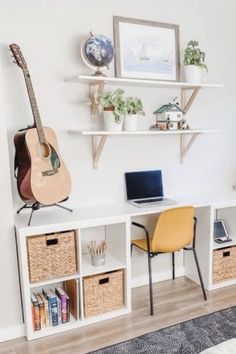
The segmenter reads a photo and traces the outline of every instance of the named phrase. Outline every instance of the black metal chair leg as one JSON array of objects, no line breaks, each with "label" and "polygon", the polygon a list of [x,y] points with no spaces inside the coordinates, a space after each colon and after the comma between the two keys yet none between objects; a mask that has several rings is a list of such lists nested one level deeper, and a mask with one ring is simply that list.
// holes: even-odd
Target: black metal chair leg
[{"label": "black metal chair leg", "polygon": [[176,253],[172,252],[172,279],[175,279],[175,254]]},{"label": "black metal chair leg", "polygon": [[197,269],[198,273],[201,286],[204,298],[204,300],[207,300],[207,298],[205,290],[203,281],[200,268],[197,255],[196,251],[193,247],[193,250],[192,248],[194,256]]},{"label": "black metal chair leg", "polygon": [[131,255],[132,257],[132,253],[134,244],[132,242],[131,244]]},{"label": "black metal chair leg", "polygon": [[151,257],[148,253],[148,263],[149,279],[149,286],[150,302],[150,315],[152,316],[154,314],[153,307],[153,296],[152,279],[152,274],[151,261]]}]

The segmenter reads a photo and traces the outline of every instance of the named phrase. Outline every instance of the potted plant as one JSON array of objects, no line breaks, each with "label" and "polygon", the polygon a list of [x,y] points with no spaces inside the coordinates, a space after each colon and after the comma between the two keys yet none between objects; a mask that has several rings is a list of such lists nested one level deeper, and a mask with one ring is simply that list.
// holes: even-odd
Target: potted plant
[{"label": "potted plant", "polygon": [[129,97],[128,96],[125,102],[126,106],[126,115],[124,121],[124,130],[129,131],[133,131],[137,129],[138,120],[138,116],[140,115],[144,115],[143,107],[141,99],[137,98]]},{"label": "potted plant", "polygon": [[202,69],[206,69],[207,72],[209,70],[208,69],[205,63],[205,53],[201,51],[198,47],[199,42],[191,40],[188,44],[187,47],[184,52],[184,62],[183,60],[185,74],[185,78],[187,82],[199,84],[201,80]]},{"label": "potted plant", "polygon": [[104,123],[104,129],[108,131],[120,131],[122,130],[124,115],[125,117],[126,109],[125,101],[123,98],[124,91],[122,89],[118,89],[113,92],[103,92],[99,94],[97,98],[98,108],[100,113],[103,113]]}]

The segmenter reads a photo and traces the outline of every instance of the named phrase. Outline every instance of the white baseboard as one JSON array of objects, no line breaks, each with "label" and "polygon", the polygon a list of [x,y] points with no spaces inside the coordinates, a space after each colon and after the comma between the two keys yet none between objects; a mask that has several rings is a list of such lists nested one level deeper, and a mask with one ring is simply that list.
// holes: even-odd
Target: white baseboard
[{"label": "white baseboard", "polygon": [[7,341],[21,337],[25,336],[25,331],[24,324],[22,324],[15,326],[11,326],[3,328],[0,327],[0,342],[4,342]]},{"label": "white baseboard", "polygon": [[[152,275],[152,279],[153,283],[154,283],[170,279],[172,279],[172,271],[170,270],[166,271],[165,271],[158,273],[153,273]],[[150,282],[149,281],[148,275],[146,276],[144,276],[133,278],[131,283],[131,287],[134,288],[146,285]],[[185,272],[185,270],[184,266],[179,266],[181,267],[176,267],[175,272],[176,277],[179,277],[184,276]]]}]

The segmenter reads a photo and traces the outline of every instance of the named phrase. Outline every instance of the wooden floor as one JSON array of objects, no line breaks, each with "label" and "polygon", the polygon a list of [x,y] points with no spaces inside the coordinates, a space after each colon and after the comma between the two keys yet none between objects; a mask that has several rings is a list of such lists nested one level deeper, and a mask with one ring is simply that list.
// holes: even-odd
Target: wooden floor
[{"label": "wooden floor", "polygon": [[173,281],[169,280],[154,285],[154,294],[155,314],[152,318],[149,314],[149,307],[148,286],[133,289],[133,310],[131,314],[85,327],[70,331],[60,334],[29,342],[22,338],[0,344],[0,354],[60,354],[78,354],[87,353],[93,350],[116,343],[181,322],[236,305],[236,286],[232,286],[214,291],[208,294],[208,301],[204,301],[202,296],[201,289],[196,284],[185,278],[181,277]]}]

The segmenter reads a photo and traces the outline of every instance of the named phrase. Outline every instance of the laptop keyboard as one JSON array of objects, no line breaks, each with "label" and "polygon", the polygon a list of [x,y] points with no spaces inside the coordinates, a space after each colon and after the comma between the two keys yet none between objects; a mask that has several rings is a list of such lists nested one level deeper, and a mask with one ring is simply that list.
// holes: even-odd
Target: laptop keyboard
[{"label": "laptop keyboard", "polygon": [[157,197],[159,198],[153,198],[146,200],[136,200],[135,203],[140,204],[150,203],[159,201],[163,201],[165,199],[161,197]]}]

